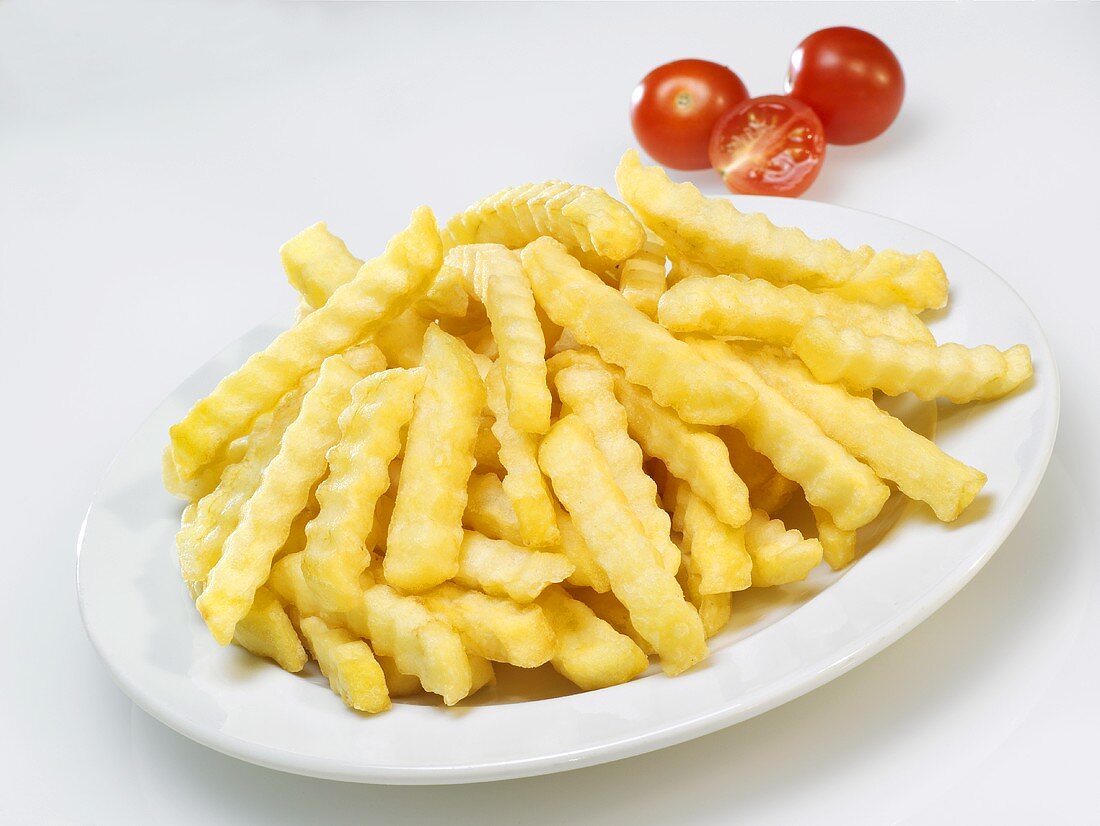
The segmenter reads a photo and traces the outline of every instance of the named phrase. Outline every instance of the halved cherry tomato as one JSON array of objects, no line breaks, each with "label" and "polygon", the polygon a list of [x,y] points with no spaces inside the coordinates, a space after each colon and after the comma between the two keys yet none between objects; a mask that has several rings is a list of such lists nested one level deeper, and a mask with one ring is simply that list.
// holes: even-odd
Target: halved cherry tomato
[{"label": "halved cherry tomato", "polygon": [[854,144],[868,141],[885,131],[898,115],[904,95],[905,83],[900,63],[887,45],[870,33],[852,27],[835,27],[815,32],[804,40],[792,54],[785,86],[786,92],[815,109],[825,129],[827,141],[833,144]]},{"label": "halved cherry tomato", "polygon": [[706,60],[686,59],[662,65],[646,75],[632,93],[631,120],[637,141],[647,153],[661,164],[678,169],[705,169],[708,165],[708,142],[715,123],[725,112],[748,97],[748,93],[740,78],[727,67]]},{"label": "halved cherry tomato", "polygon": [[773,195],[795,197],[803,193],[816,179],[824,158],[826,145],[821,122],[812,109],[799,101],[785,96],[765,96],[746,101],[738,105],[719,120],[710,139],[709,152],[711,164],[722,176],[729,189],[735,193]]}]

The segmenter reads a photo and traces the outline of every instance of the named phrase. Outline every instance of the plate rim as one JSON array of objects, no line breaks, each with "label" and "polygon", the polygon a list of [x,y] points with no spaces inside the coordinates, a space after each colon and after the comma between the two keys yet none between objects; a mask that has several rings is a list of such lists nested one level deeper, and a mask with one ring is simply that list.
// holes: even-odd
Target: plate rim
[{"label": "plate rim", "polygon": [[[1030,505],[1046,473],[1059,430],[1061,403],[1060,375],[1050,343],[1035,313],[1009,281],[972,254],[935,234],[914,225],[872,211],[808,199],[798,199],[802,203],[870,216],[920,233],[970,259],[993,275],[1015,298],[1036,333],[1046,371],[1043,384],[1051,409],[1050,424],[1032,455],[1035,469],[1025,483],[1015,509],[982,541],[983,551],[967,565],[954,567],[925,592],[918,606],[854,637],[847,645],[833,651],[832,661],[808,675],[794,670],[782,683],[768,683],[765,700],[751,702],[764,688],[700,715],[593,746],[523,758],[454,765],[385,766],[349,766],[344,761],[325,756],[307,755],[242,738],[210,727],[196,728],[167,701],[159,700],[118,670],[93,630],[86,613],[86,592],[81,563],[89,520],[102,497],[107,480],[129,446],[161,407],[157,405],[118,448],[96,483],[77,536],[75,577],[81,620],[91,644],[113,680],[138,707],[179,734],[223,754],[266,768],[331,780],[391,784],[450,784],[530,777],[610,762],[679,744],[755,717],[808,693],[860,665],[905,636],[943,606],[976,576],[1008,538]],[[251,329],[204,360],[165,397],[165,401],[218,356],[255,331],[271,323],[270,319]],[[730,200],[767,214],[766,204],[781,200],[770,196],[731,196]]]}]

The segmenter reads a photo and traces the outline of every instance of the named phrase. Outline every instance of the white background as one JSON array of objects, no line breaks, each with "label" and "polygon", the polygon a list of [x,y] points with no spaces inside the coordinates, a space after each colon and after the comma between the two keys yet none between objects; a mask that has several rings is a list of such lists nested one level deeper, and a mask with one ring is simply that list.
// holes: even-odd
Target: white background
[{"label": "white background", "polygon": [[[1100,677],[1100,601],[1095,532],[1098,474],[1097,308],[1100,4],[1010,5],[401,6],[4,2],[0,9],[0,423],[3,441],[0,619],[5,669],[0,685],[0,821],[15,823],[363,823],[646,823],[1086,823],[1100,820],[1094,773]],[[626,113],[631,86],[651,67],[674,57],[702,56],[731,64],[756,95],[779,91],[789,51],[806,33],[836,23],[868,27],[894,47],[907,74],[908,96],[898,123],[869,146],[833,148],[809,197],[890,215],[954,241],[999,271],[1033,307],[1050,338],[1063,375],[1063,416],[1053,462],[1031,509],[986,570],[940,612],[887,651],[840,679],[759,719],[666,751],[564,775],[468,787],[394,788],[345,785],[289,776],[239,763],[187,741],[136,710],[99,664],[80,626],[74,586],[74,541],[96,478],[150,409],[210,354],[293,301],[278,264],[277,246],[301,227],[322,217],[365,258],[424,201],[442,216],[505,184],[554,176],[609,186],[614,162],[632,141]]]}]

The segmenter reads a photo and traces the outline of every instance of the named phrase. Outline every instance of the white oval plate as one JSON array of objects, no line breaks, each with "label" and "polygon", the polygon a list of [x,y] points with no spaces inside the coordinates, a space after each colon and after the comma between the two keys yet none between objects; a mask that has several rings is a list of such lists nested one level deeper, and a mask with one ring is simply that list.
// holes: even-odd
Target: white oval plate
[{"label": "white oval plate", "polygon": [[933,320],[938,341],[1031,346],[1036,378],[1025,388],[997,403],[942,409],[937,441],[950,453],[988,473],[989,482],[981,497],[957,523],[946,527],[914,504],[874,550],[839,576],[820,568],[805,582],[741,599],[731,628],[714,640],[708,662],[673,680],[656,673],[613,688],[525,702],[508,687],[474,703],[450,709],[421,703],[396,703],[391,711],[371,718],[348,711],[316,676],[291,675],[234,647],[220,648],[208,635],[179,580],[173,541],[181,505],[161,489],[160,458],[168,427],[219,380],[277,334],[272,324],[253,331],[203,366],[160,405],[111,465],[87,514],[79,540],[78,588],[83,617],[91,640],[122,689],[147,712],[184,735],[224,753],[271,768],[332,779],[384,783],[457,783],[529,776],[597,764],[669,746],[745,720],[810,691],[871,657],[924,620],[973,577],[1017,524],[1041,480],[1055,439],[1059,405],[1058,379],[1050,350],[1036,319],[1012,289],[981,262],[930,234],[882,217],[811,201],[736,197],[739,208],[766,212],[777,224],[802,227],[813,236],[911,251],[931,249],[940,257],[951,280],[951,309]]}]

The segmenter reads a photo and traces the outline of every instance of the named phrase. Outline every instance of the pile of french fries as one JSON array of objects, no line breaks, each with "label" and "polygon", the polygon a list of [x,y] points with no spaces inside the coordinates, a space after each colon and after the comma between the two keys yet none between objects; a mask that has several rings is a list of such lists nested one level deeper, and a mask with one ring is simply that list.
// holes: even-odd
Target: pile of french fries
[{"label": "pile of french fries", "polygon": [[[600,189],[555,182],[508,188],[474,205],[439,230],[429,209],[421,208],[376,258],[363,263],[321,223],[308,228],[281,248],[283,267],[301,299],[297,323],[230,375],[171,429],[163,467],[167,489],[188,500],[177,541],[181,573],[211,633],[297,672],[312,658],[347,705],[370,713],[388,708],[392,698],[427,691],[453,705],[494,680],[493,663],[552,668],[584,690],[625,682],[645,671],[653,654],[669,676],[685,671],[707,657],[707,640],[727,624],[736,592],[800,581],[823,560],[839,570],[856,556],[856,531],[876,518],[894,487],[950,522],[978,495],[986,478],[878,407],[872,391],[965,403],[1005,395],[1031,377],[1029,350],[937,344],[918,314],[947,302],[947,279],[934,254],[845,248],[745,213],[647,167],[631,151],[615,175],[624,203]],[[813,509],[817,537],[789,528],[776,516],[798,490]]]}]

